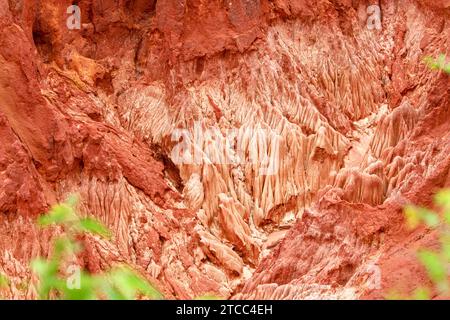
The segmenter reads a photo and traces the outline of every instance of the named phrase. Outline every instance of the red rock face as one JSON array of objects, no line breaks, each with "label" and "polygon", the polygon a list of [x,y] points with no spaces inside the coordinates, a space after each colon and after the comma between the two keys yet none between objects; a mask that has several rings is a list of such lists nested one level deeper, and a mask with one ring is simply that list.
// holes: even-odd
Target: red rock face
[{"label": "red rock face", "polygon": [[[115,233],[114,241],[85,237],[85,250],[79,262],[92,272],[106,269],[116,262],[127,262],[156,284],[168,298],[192,298],[209,292],[227,298],[266,299],[345,298],[382,298],[391,287],[409,292],[427,280],[424,271],[416,261],[415,250],[420,246],[434,246],[435,236],[428,230],[406,231],[401,207],[410,202],[430,206],[433,192],[450,184],[450,118],[448,74],[431,71],[421,61],[427,55],[448,54],[450,31],[448,23],[450,1],[423,1],[197,0],[78,0],[81,15],[80,29],[69,29],[67,8],[74,2],[63,0],[0,1],[0,247],[0,271],[11,278],[12,287],[9,298],[36,298],[36,294],[28,264],[33,257],[49,255],[49,245],[56,232],[36,228],[35,219],[53,204],[64,200],[71,193],[80,193],[79,213],[97,217]],[[370,5],[380,6],[380,29],[368,27],[374,11],[367,11]]]}]

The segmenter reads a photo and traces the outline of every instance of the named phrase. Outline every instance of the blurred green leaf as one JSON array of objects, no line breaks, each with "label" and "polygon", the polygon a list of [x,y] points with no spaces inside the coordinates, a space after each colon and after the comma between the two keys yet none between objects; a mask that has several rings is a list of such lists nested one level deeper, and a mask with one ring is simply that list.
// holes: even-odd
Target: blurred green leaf
[{"label": "blurred green leaf", "polygon": [[446,189],[438,192],[435,197],[435,203],[444,208],[450,208],[450,189]]},{"label": "blurred green leaf", "polygon": [[0,273],[0,289],[7,287],[9,284],[9,280],[4,274]]},{"label": "blurred green leaf", "polygon": [[49,261],[42,259],[37,259],[32,261],[31,266],[33,271],[38,277],[40,282],[38,289],[38,294],[40,299],[49,299],[52,289],[61,287],[61,280],[57,279],[58,269],[59,266],[57,261],[53,260]]},{"label": "blurred green leaf", "polygon": [[429,289],[424,287],[419,287],[421,288],[418,288],[414,291],[413,296],[415,300],[430,300],[431,296],[430,291]]},{"label": "blurred green leaf", "polygon": [[54,240],[51,259],[37,259],[32,262],[32,270],[39,277],[38,292],[40,299],[57,299],[80,300],[103,299],[115,299],[119,300],[134,299],[143,296],[154,299],[163,299],[162,295],[145,279],[128,267],[121,267],[115,268],[110,271],[92,275],[82,270],[76,269],[67,269],[66,273],[75,272],[65,277],[61,270],[64,265],[71,263],[81,247],[81,243],[77,240],[77,234],[82,233],[95,234],[107,238],[111,237],[111,233],[106,226],[92,218],[79,218],[74,209],[78,201],[78,196],[72,196],[64,203],[53,206],[49,213],[39,218],[38,223],[42,226],[57,224],[63,226],[65,233]]},{"label": "blurred green leaf", "polygon": [[76,207],[79,201],[79,196],[76,194],[71,194],[67,199],[65,203],[69,206],[69,207],[74,208]]},{"label": "blurred green leaf", "polygon": [[81,231],[99,235],[105,238],[109,238],[111,237],[111,233],[108,228],[101,223],[91,218],[84,218],[79,220],[79,227]]},{"label": "blurred green leaf", "polygon": [[420,210],[419,208],[419,214],[424,222],[428,227],[430,227],[434,228],[440,225],[440,220],[439,215],[429,210],[421,208]]},{"label": "blurred green leaf", "polygon": [[40,217],[39,217],[38,221],[39,225],[43,226],[47,226],[53,224],[64,224],[76,220],[76,216],[74,214],[72,210],[68,205],[64,204],[59,204],[61,205],[56,205],[52,207],[51,211],[47,214]]},{"label": "blurred green leaf", "polygon": [[102,284],[101,289],[107,300],[126,300],[126,297],[114,287],[112,283],[108,280],[107,281],[103,281]]},{"label": "blurred green leaf", "polygon": [[54,241],[54,251],[53,253],[55,257],[55,259],[60,259],[62,255],[67,254],[74,253],[76,250],[76,245],[68,238],[63,236],[58,238]]},{"label": "blurred green leaf", "polygon": [[436,194],[435,199],[436,204],[443,208],[444,210],[443,214],[444,216],[444,220],[449,226],[450,224],[450,189],[446,189],[441,191]]},{"label": "blurred green leaf", "polygon": [[408,227],[411,229],[413,229],[417,228],[420,224],[421,220],[419,216],[417,208],[414,206],[406,206],[404,209],[406,219]]},{"label": "blurred green leaf", "polygon": [[[450,274],[450,188],[439,192],[434,196],[434,201],[437,206],[443,209],[442,215],[427,209],[409,205],[404,209],[407,225],[413,229],[418,227],[421,223],[425,223],[429,227],[435,228],[439,238],[441,246],[439,252],[435,252],[422,249],[418,251],[418,258],[427,271],[428,276],[434,285],[433,289],[442,294],[450,294],[449,278]],[[430,299],[430,291],[425,288],[418,288],[414,293],[414,299]],[[436,69],[445,62],[445,56],[441,56],[436,60],[430,58],[426,59],[428,64],[432,64]]]},{"label": "blurred green leaf", "polygon": [[446,55],[442,54],[441,53],[437,59],[435,59],[431,57],[425,57],[424,59],[425,65],[426,63],[428,67],[433,70],[441,70],[447,73],[448,74],[450,74],[450,63],[446,63]]},{"label": "blurred green leaf", "polygon": [[410,229],[414,229],[418,227],[422,221],[429,227],[435,228],[435,227],[439,226],[440,222],[439,216],[435,213],[427,209],[414,206],[407,206],[404,210],[407,222],[407,224]]},{"label": "blurred green leaf", "polygon": [[446,56],[444,54],[440,54],[436,61],[437,66],[440,68],[444,66],[446,61]]},{"label": "blurred green leaf", "polygon": [[156,299],[161,299],[162,295],[155,289],[145,280],[134,271],[126,267],[120,267],[112,272],[112,279],[113,285],[127,300],[135,298],[138,293],[143,295],[149,298]]},{"label": "blurred green leaf", "polygon": [[441,236],[441,240],[442,252],[448,263],[450,263],[450,236],[449,234],[445,234]]},{"label": "blurred green leaf", "polygon": [[419,259],[425,267],[431,280],[437,285],[440,285],[447,280],[447,270],[446,265],[438,254],[434,252],[426,250],[419,250],[418,255]]},{"label": "blurred green leaf", "polygon": [[443,71],[447,73],[448,74],[450,74],[450,64],[448,64],[444,67]]},{"label": "blurred green leaf", "polygon": [[39,275],[44,275],[44,276],[57,274],[58,270],[58,265],[56,261],[49,261],[42,259],[35,259],[34,261],[33,259],[31,266],[32,266],[32,270]]},{"label": "blurred green leaf", "polygon": [[398,292],[399,291],[394,290],[390,290],[388,294],[387,294],[385,298],[388,300],[392,300],[396,301],[401,300],[405,300],[408,298],[406,297]]},{"label": "blurred green leaf", "polygon": [[100,281],[97,277],[91,275],[85,272],[80,272],[80,284],[79,288],[70,288],[67,282],[63,290],[64,294],[64,300],[93,300],[97,299],[97,294],[98,289],[97,288]]}]

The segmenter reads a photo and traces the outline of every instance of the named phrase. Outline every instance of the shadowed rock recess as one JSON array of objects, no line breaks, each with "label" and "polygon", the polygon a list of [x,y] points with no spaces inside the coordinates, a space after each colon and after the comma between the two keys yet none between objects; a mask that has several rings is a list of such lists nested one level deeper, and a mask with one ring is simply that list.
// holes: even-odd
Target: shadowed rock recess
[{"label": "shadowed rock recess", "polygon": [[[51,241],[59,231],[38,229],[35,219],[52,205],[65,200],[69,194],[80,194],[79,213],[96,217],[115,233],[112,241],[86,235],[78,263],[94,273],[124,261],[143,273],[168,299],[187,299],[209,294],[232,299],[382,299],[391,287],[407,293],[428,281],[424,269],[416,262],[415,251],[419,246],[433,246],[435,235],[425,228],[409,232],[404,226],[402,207],[408,203],[430,206],[434,191],[450,186],[450,132],[449,75],[431,70],[422,62],[425,56],[449,55],[450,30],[449,25],[450,1],[401,0],[127,0],[0,0],[0,272],[8,276],[12,285],[6,296],[13,299],[36,298],[35,280],[28,265],[34,257],[50,255]],[[82,12],[80,29],[69,30],[67,7],[77,4]],[[381,29],[367,28],[368,6],[381,7]],[[187,152],[199,156],[200,161],[179,161],[175,151],[181,141]],[[224,145],[236,152],[239,161],[229,161]],[[268,159],[276,160],[276,170],[266,173]]]}]

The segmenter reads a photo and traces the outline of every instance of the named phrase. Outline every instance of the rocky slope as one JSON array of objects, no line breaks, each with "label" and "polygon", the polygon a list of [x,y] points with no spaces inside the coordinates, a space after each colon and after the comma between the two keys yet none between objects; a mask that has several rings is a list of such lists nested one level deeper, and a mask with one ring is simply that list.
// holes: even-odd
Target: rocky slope
[{"label": "rocky slope", "polygon": [[[433,234],[427,230],[406,231],[401,207],[408,202],[429,205],[433,192],[450,184],[450,133],[449,76],[429,70],[422,62],[423,56],[449,53],[449,24],[450,2],[417,0],[393,1],[333,0],[183,0],[0,0],[0,270],[12,280],[9,298],[33,298],[36,294],[28,264],[33,257],[50,254],[49,243],[58,230],[44,231],[34,226],[37,216],[72,193],[80,194],[79,212],[95,216],[109,226],[116,236],[111,242],[88,236],[79,263],[94,273],[118,262],[128,262],[143,273],[169,298],[192,298],[209,292],[227,298],[382,298],[388,288],[397,287],[409,291],[427,279],[414,257],[415,247],[434,244]],[[67,8],[75,3],[81,10],[80,29],[69,29]],[[381,29],[368,27],[373,5],[381,8]]]}]

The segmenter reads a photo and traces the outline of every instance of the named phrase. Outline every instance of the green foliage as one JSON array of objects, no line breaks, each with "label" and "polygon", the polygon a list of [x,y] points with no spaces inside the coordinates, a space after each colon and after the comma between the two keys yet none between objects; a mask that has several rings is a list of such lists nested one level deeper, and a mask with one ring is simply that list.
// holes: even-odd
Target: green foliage
[{"label": "green foliage", "polygon": [[82,248],[81,243],[77,240],[77,236],[83,234],[91,234],[106,238],[112,237],[110,231],[102,224],[91,218],[81,218],[76,214],[75,209],[77,198],[72,196],[64,203],[53,206],[49,213],[39,218],[38,222],[40,226],[45,227],[52,225],[57,225],[64,229],[64,233],[54,241],[52,255],[50,259],[39,258],[31,262],[32,269],[38,277],[38,294],[40,299],[90,300],[97,299],[128,300],[140,298],[160,299],[164,297],[141,276],[127,266],[118,266],[109,271],[93,275],[71,263]]},{"label": "green foliage", "polygon": [[[417,255],[419,260],[426,270],[430,280],[434,285],[435,291],[442,294],[450,294],[449,280],[450,272],[450,190],[443,190],[438,193],[434,199],[435,204],[440,208],[439,212],[435,212],[428,209],[412,206],[405,207],[405,214],[408,226],[413,229],[423,224],[430,228],[438,230],[440,242],[440,251],[435,251],[424,249],[418,250]],[[428,288],[420,288],[415,291],[414,296],[417,299],[429,299],[431,290]]]},{"label": "green foliage", "polygon": [[433,70],[440,70],[448,74],[450,74],[450,63],[446,63],[446,57],[444,54],[440,54],[438,58],[426,57],[424,60],[425,63]]},{"label": "green foliage", "polygon": [[441,254],[428,250],[422,250],[424,249],[418,251],[418,257],[420,261],[425,267],[430,278],[437,287],[440,293],[444,293],[448,292],[448,282],[447,280],[448,276],[447,272],[448,262],[443,259]]},{"label": "green foliage", "polygon": [[2,291],[7,289],[9,284],[9,280],[4,274],[0,273],[0,301],[2,298]]},{"label": "green foliage", "polygon": [[416,289],[413,294],[414,300],[430,300],[431,296],[430,291],[428,288],[422,287],[420,287]]},{"label": "green foliage", "polygon": [[438,226],[440,223],[440,219],[438,215],[432,211],[427,209],[414,206],[408,206],[404,209],[407,220],[408,226],[412,229],[417,228],[421,223],[425,223],[429,227],[433,228]]},{"label": "green foliage", "polygon": [[9,282],[8,278],[4,275],[5,274],[0,273],[0,289],[7,287]]}]

